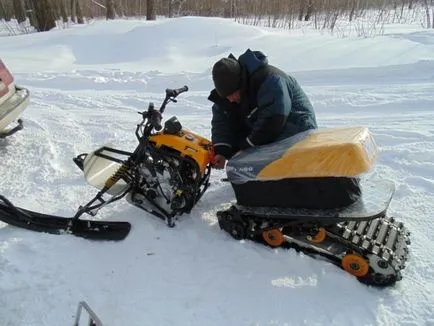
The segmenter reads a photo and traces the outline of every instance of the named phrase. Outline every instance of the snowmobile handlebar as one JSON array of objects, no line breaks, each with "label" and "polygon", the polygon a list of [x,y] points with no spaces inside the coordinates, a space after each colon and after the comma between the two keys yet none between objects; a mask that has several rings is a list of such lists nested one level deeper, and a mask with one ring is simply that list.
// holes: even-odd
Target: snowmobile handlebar
[{"label": "snowmobile handlebar", "polygon": [[162,122],[162,115],[168,102],[170,101],[177,102],[176,97],[182,93],[188,91],[188,86],[186,85],[180,88],[172,89],[167,88],[165,91],[166,92],[166,96],[159,109],[160,110],[156,110],[152,102],[149,103],[148,110],[143,112],[137,112],[143,116],[143,121],[137,125],[136,134],[137,138],[140,139],[139,131],[144,124],[145,127],[142,134],[147,135],[151,133],[152,129],[159,131],[162,129],[161,120]]},{"label": "snowmobile handlebar", "polygon": [[159,110],[160,114],[164,114],[163,113],[168,102],[171,101],[176,103],[177,101],[175,98],[182,93],[188,91],[188,86],[183,86],[183,87],[175,89],[166,89],[166,96]]},{"label": "snowmobile handlebar", "polygon": [[186,85],[180,88],[174,89],[166,89],[166,97],[175,97],[184,92],[188,91],[188,86]]}]

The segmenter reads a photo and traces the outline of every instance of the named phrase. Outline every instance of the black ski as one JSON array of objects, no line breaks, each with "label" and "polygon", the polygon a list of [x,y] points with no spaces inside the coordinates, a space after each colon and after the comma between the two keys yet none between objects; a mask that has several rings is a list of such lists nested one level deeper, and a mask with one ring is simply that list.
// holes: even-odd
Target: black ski
[{"label": "black ski", "polygon": [[44,232],[52,234],[68,234],[93,240],[122,240],[128,235],[131,228],[131,224],[127,222],[111,221],[104,221],[84,220],[73,217],[63,217],[44,214],[28,210],[14,206],[11,202],[4,197],[0,195],[0,220],[8,224],[33,231]]}]

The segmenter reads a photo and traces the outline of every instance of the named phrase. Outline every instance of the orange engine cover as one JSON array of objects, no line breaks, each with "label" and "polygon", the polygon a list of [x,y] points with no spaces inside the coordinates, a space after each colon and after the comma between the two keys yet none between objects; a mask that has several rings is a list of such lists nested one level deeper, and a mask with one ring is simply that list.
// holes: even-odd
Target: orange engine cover
[{"label": "orange engine cover", "polygon": [[177,151],[183,157],[191,157],[195,161],[196,161],[202,174],[205,172],[206,167],[210,161],[211,155],[210,151],[211,149],[211,142],[207,139],[195,133],[185,129],[183,129],[176,134],[167,134],[163,132],[149,137],[150,142],[153,142],[157,148],[166,147]]}]

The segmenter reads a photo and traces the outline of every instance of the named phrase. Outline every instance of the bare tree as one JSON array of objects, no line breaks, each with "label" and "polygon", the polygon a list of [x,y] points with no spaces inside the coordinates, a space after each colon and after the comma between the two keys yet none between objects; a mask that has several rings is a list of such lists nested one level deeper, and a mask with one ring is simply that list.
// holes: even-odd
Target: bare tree
[{"label": "bare tree", "polygon": [[[146,20],[155,20],[158,15],[163,15],[170,17],[189,15],[228,17],[247,24],[260,25],[265,25],[269,27],[290,28],[306,24],[318,29],[334,29],[342,18],[347,19],[354,24],[365,24],[372,23],[372,18],[376,19],[374,24],[383,24],[387,22],[404,22],[409,19],[416,21],[418,14],[422,12],[425,26],[434,28],[434,0],[270,0],[264,1],[260,0],[0,0],[0,19],[10,20],[14,15],[18,21],[24,21],[26,13],[34,27],[41,23],[36,18],[36,12],[47,5],[51,9],[45,10],[56,19],[62,19],[65,24],[70,16],[73,22],[84,23],[86,17],[105,17],[112,20],[117,17],[146,16]],[[23,7],[24,1],[24,8],[30,12],[18,9]]]},{"label": "bare tree", "polygon": [[24,5],[24,1],[22,0],[13,0],[14,13],[16,20],[17,18],[18,23],[21,23],[26,21],[26,15]]},{"label": "bare tree", "polygon": [[307,0],[307,10],[306,14],[304,18],[305,21],[309,21],[314,12],[314,1],[316,0]]},{"label": "bare tree", "polygon": [[433,0],[429,0],[431,1],[431,10],[432,10],[431,15],[432,21],[431,26],[434,30],[434,7]]},{"label": "bare tree", "polygon": [[124,9],[124,5],[123,5],[121,0],[118,0],[114,2],[115,14],[117,14],[119,16],[124,17],[125,15]]},{"label": "bare tree", "polygon": [[60,0],[59,2],[59,6],[60,16],[61,16],[64,23],[67,23],[68,21],[68,17],[67,13],[65,0]]},{"label": "bare tree", "polygon": [[35,10],[33,6],[33,4],[31,0],[24,0],[25,10],[29,19],[30,25],[34,27],[37,31],[38,22],[36,18],[36,15]]},{"label": "bare tree", "polygon": [[76,6],[77,0],[70,0],[70,10],[71,20],[72,22],[76,22]]},{"label": "bare tree", "polygon": [[433,29],[434,27],[434,7],[432,7],[432,25],[431,25]]},{"label": "bare tree", "polygon": [[114,6],[114,4],[113,0],[106,0],[106,18],[109,19],[115,19],[116,14]]},{"label": "bare tree", "polygon": [[156,20],[155,5],[155,1],[153,0],[147,0],[147,4],[146,17],[147,20]]},{"label": "bare tree", "polygon": [[301,21],[303,20],[304,12],[305,12],[306,2],[305,0],[299,0],[299,9],[298,20]]},{"label": "bare tree", "polygon": [[173,17],[173,0],[168,0],[168,17],[171,18]]},{"label": "bare tree", "polygon": [[12,7],[10,3],[6,1],[0,0],[0,19],[4,19],[6,22],[11,21],[11,20],[13,17],[13,11]]},{"label": "bare tree", "polygon": [[48,31],[55,27],[56,27],[55,19],[55,15],[49,0],[30,0],[34,11],[35,18],[37,22],[37,26],[34,26],[38,32]]},{"label": "bare tree", "polygon": [[78,0],[76,2],[76,9],[77,23],[80,24],[84,24],[84,20],[82,11],[80,1]]},{"label": "bare tree", "polygon": [[431,28],[432,24],[431,25],[430,9],[430,5],[429,0],[424,0],[425,10],[426,14],[427,28]]},{"label": "bare tree", "polygon": [[350,10],[349,19],[350,23],[353,19],[355,15],[356,11],[359,6],[359,0],[350,0],[350,5],[349,3]]},{"label": "bare tree", "polygon": [[231,18],[235,17],[237,9],[237,0],[231,0],[229,1],[230,11],[230,16]]}]

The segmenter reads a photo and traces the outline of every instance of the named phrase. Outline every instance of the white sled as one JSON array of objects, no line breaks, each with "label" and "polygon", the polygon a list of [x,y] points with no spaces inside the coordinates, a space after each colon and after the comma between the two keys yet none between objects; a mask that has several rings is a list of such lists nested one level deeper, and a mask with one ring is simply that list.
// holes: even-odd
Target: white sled
[{"label": "white sled", "polygon": [[[13,77],[1,60],[0,61],[0,138],[4,138],[13,134],[23,128],[22,120],[19,118],[23,111],[27,108],[30,94],[29,90],[15,85]],[[14,127],[9,127],[13,122],[17,122]]]}]

